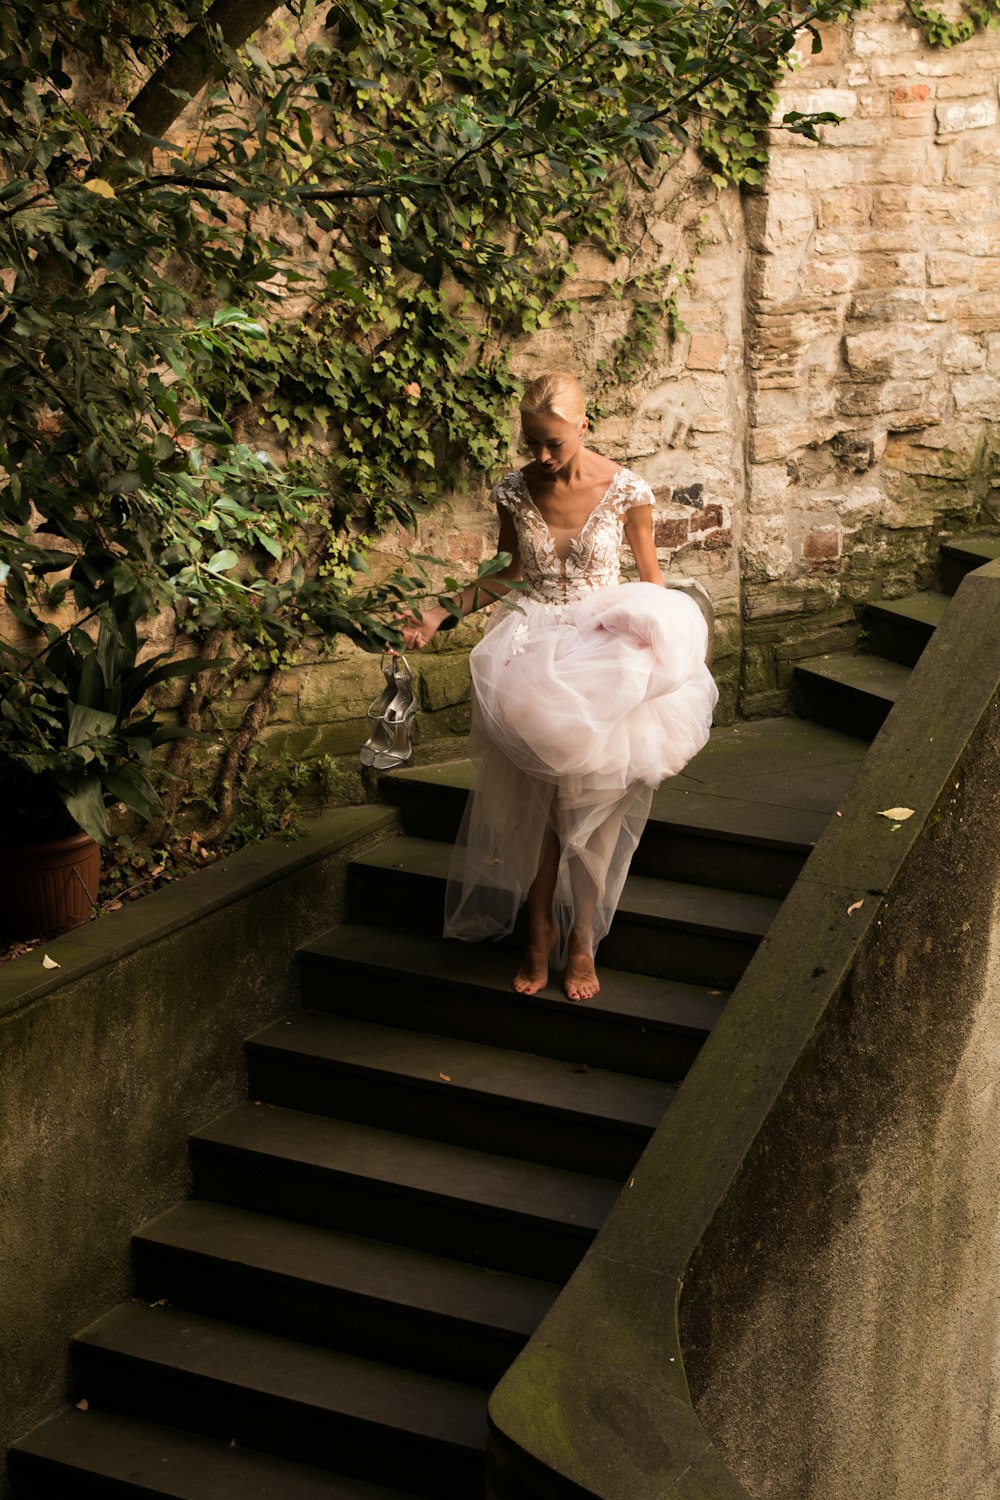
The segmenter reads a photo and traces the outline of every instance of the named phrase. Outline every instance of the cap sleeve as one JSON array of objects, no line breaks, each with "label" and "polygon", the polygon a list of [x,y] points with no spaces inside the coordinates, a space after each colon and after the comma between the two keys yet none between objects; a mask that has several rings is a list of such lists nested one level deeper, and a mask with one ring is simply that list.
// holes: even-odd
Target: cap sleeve
[{"label": "cap sleeve", "polygon": [[615,509],[622,518],[632,509],[639,506],[654,506],[654,497],[650,484],[639,475],[628,469],[619,470],[615,499]]},{"label": "cap sleeve", "polygon": [[520,506],[521,501],[520,490],[520,476],[518,471],[512,471],[503,475],[492,488],[489,499],[491,503],[503,507],[511,513],[516,513]]}]

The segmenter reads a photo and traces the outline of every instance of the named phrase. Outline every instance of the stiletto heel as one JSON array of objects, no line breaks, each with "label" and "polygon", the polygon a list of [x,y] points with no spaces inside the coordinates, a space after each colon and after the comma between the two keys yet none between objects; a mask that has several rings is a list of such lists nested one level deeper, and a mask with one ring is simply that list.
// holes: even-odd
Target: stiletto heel
[{"label": "stiletto heel", "polygon": [[372,766],[379,748],[375,742],[381,722],[397,691],[394,675],[393,659],[390,655],[387,663],[384,654],[380,665],[386,684],[381,694],[367,709],[366,716],[371,726],[371,734],[361,749],[360,754],[361,765]]},{"label": "stiletto heel", "polygon": [[[406,763],[412,755],[417,707],[412,688],[412,673],[404,656],[398,655],[392,658],[390,667],[382,666],[387,682],[387,688],[368,713],[373,720],[373,730],[361,751],[361,762],[378,770],[392,770]],[[381,710],[377,715],[373,712],[377,707]],[[388,694],[389,700],[382,705]]]}]

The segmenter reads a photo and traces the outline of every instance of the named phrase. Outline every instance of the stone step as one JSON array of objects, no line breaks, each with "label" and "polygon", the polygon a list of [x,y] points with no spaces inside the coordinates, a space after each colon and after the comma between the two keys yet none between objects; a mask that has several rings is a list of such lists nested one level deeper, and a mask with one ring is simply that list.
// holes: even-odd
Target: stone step
[{"label": "stone step", "polygon": [[954,594],[967,573],[1000,558],[1000,538],[993,536],[957,538],[942,544],[940,550],[940,567],[943,591],[948,594]]},{"label": "stone step", "polygon": [[419,1130],[420,1137],[459,1143],[475,1149],[622,1180],[628,1174],[677,1091],[670,1084],[512,1050],[331,1015],[298,1013],[258,1031],[247,1043],[250,1098],[395,1131]]},{"label": "stone step", "polygon": [[268,1105],[243,1105],[191,1137],[195,1193],[215,1201],[287,1217],[531,1277],[560,1282],[572,1272],[612,1206],[619,1188],[607,1179]]},{"label": "stone step", "polygon": [[[822,814],[794,808],[761,804],[735,797],[702,796],[691,790],[687,778],[670,778],[654,793],[651,813],[632,862],[633,873],[774,896],[786,894],[827,822]],[[418,838],[453,842],[469,794],[475,782],[475,767],[467,760],[410,770],[382,780],[379,795],[400,808],[405,834]]]},{"label": "stone step", "polygon": [[867,636],[866,647],[874,655],[912,668],[941,620],[949,602],[949,596],[940,592],[928,590],[900,599],[868,604],[863,608],[862,616]]},{"label": "stone step", "polygon": [[[672,978],[713,988],[731,988],[739,979],[780,906],[778,899],[630,874],[611,929],[600,948],[599,963],[624,970]],[[351,920],[373,922],[383,913],[396,929],[438,932],[442,927],[445,880],[451,851],[445,843],[402,836],[352,860],[349,870],[349,913]]]},{"label": "stone step", "polygon": [[669,1081],[683,1077],[721,1012],[728,994],[705,987],[614,970],[601,963],[599,995],[585,1002],[569,1002],[554,984],[532,997],[515,993],[510,985],[516,962],[509,949],[491,943],[467,945],[400,930],[387,942],[385,929],[348,923],[299,951],[300,988],[305,1007],[410,1028],[420,1026],[424,1032],[522,1050],[579,1064],[599,1063],[616,1071]]},{"label": "stone step", "polygon": [[76,1388],[90,1406],[162,1423],[387,1486],[406,1487],[436,1500],[467,1500],[484,1489],[487,1393],[452,1381],[213,1319],[185,1310],[130,1303],[117,1308],[79,1335],[72,1346]]},{"label": "stone step", "polygon": [[12,1448],[9,1462],[15,1500],[114,1500],[114,1496],[159,1497],[163,1500],[415,1500],[413,1490],[391,1489],[315,1467],[166,1426],[93,1409],[82,1411],[72,1408],[45,1422]]},{"label": "stone step", "polygon": [[395,1245],[196,1198],[175,1207],[139,1231],[133,1243],[137,1295],[181,1307],[404,1365],[492,1386],[496,1382],[550,1307],[559,1289],[552,1283],[493,1270]]},{"label": "stone step", "polygon": [[793,698],[796,712],[810,719],[867,740],[874,739],[910,675],[909,669],[897,663],[868,655],[838,654],[808,659],[796,665],[793,680]]}]

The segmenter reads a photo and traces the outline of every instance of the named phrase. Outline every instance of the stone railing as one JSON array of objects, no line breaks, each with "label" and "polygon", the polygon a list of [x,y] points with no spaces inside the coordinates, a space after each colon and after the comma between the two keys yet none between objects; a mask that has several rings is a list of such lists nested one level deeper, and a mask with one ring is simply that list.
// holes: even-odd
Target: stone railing
[{"label": "stone railing", "polygon": [[571,1496],[618,1500],[854,1499],[988,1500],[1000,1465],[1000,1437],[989,1417],[1000,1395],[996,1365],[1000,1110],[996,1058],[1000,1049],[1000,565],[992,564],[967,578],[833,819],[588,1256],[492,1399],[491,1495],[497,1500]]},{"label": "stone railing", "polygon": [[[0,1246],[4,1291],[0,1306],[0,1446],[3,1450],[65,1400],[64,1373],[71,1336],[131,1292],[131,1233],[143,1222],[189,1193],[188,1133],[242,1100],[246,1086],[245,1037],[296,1004],[295,951],[340,920],[345,905],[346,867],[353,852],[396,831],[397,814],[385,807],[354,807],[329,812],[312,823],[307,837],[249,846],[223,861],[0,967]],[[42,967],[46,952],[58,967]]]}]

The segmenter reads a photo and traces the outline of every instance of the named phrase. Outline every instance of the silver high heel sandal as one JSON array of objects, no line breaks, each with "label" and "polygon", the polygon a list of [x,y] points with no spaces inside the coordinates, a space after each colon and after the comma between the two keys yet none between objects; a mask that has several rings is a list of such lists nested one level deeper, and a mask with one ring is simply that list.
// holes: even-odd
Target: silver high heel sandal
[{"label": "silver high heel sandal", "polygon": [[389,665],[381,665],[388,686],[367,712],[373,724],[372,732],[360,751],[361,764],[384,771],[397,768],[407,762],[412,755],[417,707],[413,692],[413,677],[406,658],[399,654],[391,657]]},{"label": "silver high heel sandal", "polygon": [[366,716],[371,726],[371,734],[361,749],[360,754],[361,765],[373,765],[377,748],[374,742],[382,718],[396,694],[392,655],[387,660],[384,653],[380,665],[386,685],[379,697],[371,703],[366,712]]}]

